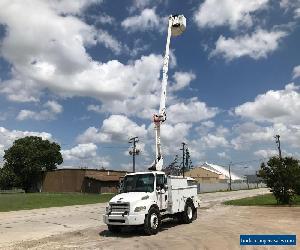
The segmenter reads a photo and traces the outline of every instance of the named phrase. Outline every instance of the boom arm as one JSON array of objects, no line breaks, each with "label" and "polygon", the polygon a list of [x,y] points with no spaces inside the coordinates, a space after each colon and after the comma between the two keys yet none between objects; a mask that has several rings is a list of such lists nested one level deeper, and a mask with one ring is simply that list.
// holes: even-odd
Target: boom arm
[{"label": "boom arm", "polygon": [[182,15],[169,15],[168,29],[167,40],[166,44],[165,55],[163,63],[163,70],[162,87],[159,113],[154,115],[153,114],[153,119],[155,130],[156,152],[156,157],[152,167],[148,168],[151,170],[158,170],[156,171],[162,170],[163,164],[163,157],[161,152],[160,129],[161,123],[166,120],[166,92],[168,77],[169,54],[171,37],[172,35],[175,36],[179,35],[185,30],[186,24],[186,18]]}]

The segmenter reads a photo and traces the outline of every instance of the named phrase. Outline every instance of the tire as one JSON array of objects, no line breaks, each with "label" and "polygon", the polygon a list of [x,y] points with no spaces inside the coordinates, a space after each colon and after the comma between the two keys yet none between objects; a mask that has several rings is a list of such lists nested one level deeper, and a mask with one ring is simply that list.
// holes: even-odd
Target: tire
[{"label": "tire", "polygon": [[121,231],[121,226],[115,225],[108,225],[108,230],[112,233],[120,233]]},{"label": "tire", "polygon": [[158,209],[154,207],[151,207],[148,212],[149,213],[145,216],[144,227],[144,232],[148,235],[154,235],[158,233],[161,223],[161,217]]},{"label": "tire", "polygon": [[181,217],[180,219],[182,223],[187,224],[191,223],[197,216],[197,211],[194,206],[192,201],[188,200],[185,205],[184,211],[182,212]]},{"label": "tire", "polygon": [[197,219],[197,208],[194,208],[193,215],[193,220],[192,218],[193,221]]}]

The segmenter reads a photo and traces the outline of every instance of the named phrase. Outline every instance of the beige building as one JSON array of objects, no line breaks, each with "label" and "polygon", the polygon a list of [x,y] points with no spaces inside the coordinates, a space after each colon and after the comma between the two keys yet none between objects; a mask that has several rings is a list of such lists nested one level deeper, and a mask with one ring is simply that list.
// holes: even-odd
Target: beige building
[{"label": "beige building", "polygon": [[73,192],[96,193],[116,193],[118,190],[119,180],[124,177],[127,172],[126,171],[108,170],[103,169],[99,170],[93,169],[59,169],[52,171],[46,171],[42,185],[42,192]]},{"label": "beige building", "polygon": [[243,180],[242,178],[231,171],[231,174],[229,174],[228,168],[227,170],[226,167],[225,167],[205,162],[204,164],[198,167],[196,167],[185,173],[185,175],[193,178],[197,180],[198,183],[213,183],[220,182],[224,183],[228,182],[230,177],[229,176],[231,175],[231,178],[232,182],[239,182]]},{"label": "beige building", "polygon": [[188,176],[193,178],[199,183],[214,183],[219,182],[220,176],[221,174],[216,171],[211,170],[204,167],[196,167],[185,173],[185,176]]}]

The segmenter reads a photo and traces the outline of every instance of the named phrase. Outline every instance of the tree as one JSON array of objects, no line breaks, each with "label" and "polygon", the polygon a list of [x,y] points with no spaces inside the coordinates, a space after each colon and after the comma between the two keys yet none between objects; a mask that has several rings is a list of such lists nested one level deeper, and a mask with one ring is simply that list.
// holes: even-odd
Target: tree
[{"label": "tree", "polygon": [[270,187],[276,199],[278,204],[291,204],[293,200],[295,194],[297,190],[296,190],[299,185],[300,172],[300,168],[299,161],[291,157],[280,158],[278,157],[271,157],[267,163],[267,165],[264,163],[261,164],[261,168],[259,172],[259,176],[263,178],[268,187]]},{"label": "tree", "polygon": [[180,175],[181,170],[179,165],[178,164],[178,155],[176,155],[174,159],[167,167],[163,169],[164,172],[169,175],[173,175],[177,176]]},{"label": "tree", "polygon": [[60,152],[60,145],[54,142],[50,142],[49,140],[44,140],[40,137],[34,136],[29,136],[19,139],[15,140],[12,146],[7,150],[5,150],[4,161],[5,161],[3,169],[9,173],[11,173],[15,176],[14,181],[14,185],[22,188],[27,192],[32,189],[35,189],[37,185],[41,180],[43,171],[53,170],[57,168],[57,165],[61,164],[64,161]]},{"label": "tree", "polygon": [[10,168],[4,167],[1,169],[0,170],[0,189],[7,190],[12,189],[18,183],[18,179],[14,173]]},{"label": "tree", "polygon": [[192,168],[193,168],[192,162],[191,159],[190,153],[188,148],[186,148],[185,161],[185,171],[187,171],[191,169]]}]

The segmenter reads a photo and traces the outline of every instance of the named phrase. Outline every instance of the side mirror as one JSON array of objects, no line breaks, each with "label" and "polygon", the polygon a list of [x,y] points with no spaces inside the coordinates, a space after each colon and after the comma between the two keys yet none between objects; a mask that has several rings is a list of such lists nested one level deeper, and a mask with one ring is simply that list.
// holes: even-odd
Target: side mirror
[{"label": "side mirror", "polygon": [[166,184],[164,184],[164,189],[167,190],[168,190],[168,185]]}]

